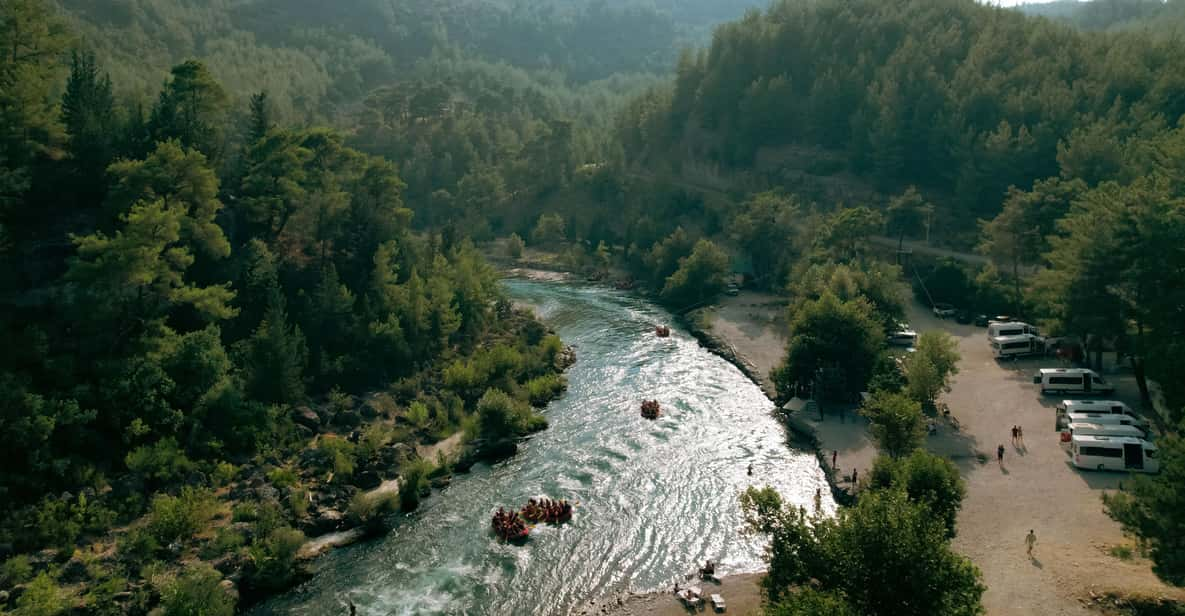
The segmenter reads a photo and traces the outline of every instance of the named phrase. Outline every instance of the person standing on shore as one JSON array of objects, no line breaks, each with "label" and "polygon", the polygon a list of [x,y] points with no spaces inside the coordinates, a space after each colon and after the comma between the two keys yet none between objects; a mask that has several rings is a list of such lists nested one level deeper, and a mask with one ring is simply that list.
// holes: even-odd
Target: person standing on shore
[{"label": "person standing on shore", "polygon": [[818,513],[821,511],[821,488],[817,488],[814,497],[814,502],[815,512]]},{"label": "person standing on shore", "polygon": [[837,450],[833,450],[831,461],[832,468],[833,470],[837,468],[837,454],[838,454]]},{"label": "person standing on shore", "polygon": [[1020,445],[1023,449],[1025,447],[1023,435],[1023,427],[1018,425],[1016,428],[1017,438]]},{"label": "person standing on shore", "polygon": [[1018,445],[1018,428],[1015,424],[1011,429],[1011,441],[1014,445]]},{"label": "person standing on shore", "polygon": [[854,468],[852,473],[851,480],[854,486],[857,482],[857,469]]},{"label": "person standing on shore", "polygon": [[1037,539],[1034,532],[1031,528],[1028,534],[1025,539],[1025,541],[1027,548],[1027,553],[1030,557],[1032,555],[1032,551],[1035,545]]},{"label": "person standing on shore", "polygon": [[1002,467],[1003,460],[1004,456],[1005,448],[1003,444],[999,444],[997,450],[997,457],[999,465]]}]

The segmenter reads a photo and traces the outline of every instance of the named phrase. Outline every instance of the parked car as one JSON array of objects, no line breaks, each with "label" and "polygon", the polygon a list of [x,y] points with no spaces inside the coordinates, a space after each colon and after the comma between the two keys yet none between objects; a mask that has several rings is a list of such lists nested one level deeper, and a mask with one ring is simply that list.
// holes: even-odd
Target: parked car
[{"label": "parked car", "polygon": [[955,316],[956,322],[960,324],[970,324],[973,319],[973,315],[970,311],[964,310],[960,310]]},{"label": "parked car", "polygon": [[737,296],[739,293],[739,287],[734,284],[729,284],[725,290],[725,294],[731,296]]},{"label": "parked car", "polygon": [[983,327],[987,327],[989,323],[989,317],[985,314],[980,314],[974,317],[973,324],[976,326]]},{"label": "parked car", "polygon": [[934,315],[940,318],[947,318],[955,316],[957,309],[952,304],[939,302],[933,305],[933,311]]},{"label": "parked car", "polygon": [[892,332],[887,336],[887,340],[890,345],[912,347],[916,344],[918,336],[916,332],[906,328]]}]

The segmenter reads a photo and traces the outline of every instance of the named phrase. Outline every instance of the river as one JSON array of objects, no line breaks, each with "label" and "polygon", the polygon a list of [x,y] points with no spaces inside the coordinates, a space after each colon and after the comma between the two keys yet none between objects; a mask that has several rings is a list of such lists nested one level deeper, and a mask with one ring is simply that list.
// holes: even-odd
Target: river
[{"label": "river", "polygon": [[[816,489],[822,489],[824,511],[835,511],[828,487],[813,454],[788,448],[785,432],[771,412],[773,403],[735,367],[703,348],[686,332],[674,327],[670,338],[655,337],[653,324],[674,322],[671,314],[643,299],[600,287],[508,279],[504,284],[512,300],[529,305],[577,351],[578,362],[568,371],[569,390],[545,410],[551,427],[527,440],[514,458],[455,477],[450,487],[425,500],[418,512],[398,519],[392,532],[382,539],[332,552],[317,561],[315,577],[304,585],[256,608],[255,614],[344,614],[347,597],[362,614],[566,614],[586,601],[619,592],[662,589],[706,559],[716,559],[723,574],[762,570],[762,541],[744,532],[737,494],[749,485],[772,485],[791,501],[812,509]],[[524,546],[502,545],[489,535],[489,517],[500,506],[515,507],[540,494],[579,502],[573,521],[560,527],[538,526]],[[664,416],[653,422],[639,417],[639,403],[648,397],[661,401]]]}]

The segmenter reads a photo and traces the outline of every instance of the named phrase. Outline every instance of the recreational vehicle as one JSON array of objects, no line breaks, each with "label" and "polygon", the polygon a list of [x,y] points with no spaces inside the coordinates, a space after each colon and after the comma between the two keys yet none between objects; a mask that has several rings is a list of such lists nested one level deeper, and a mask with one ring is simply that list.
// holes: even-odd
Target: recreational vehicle
[{"label": "recreational vehicle", "polygon": [[991,339],[991,345],[994,357],[998,358],[1045,354],[1045,340],[1038,336],[1030,334],[1021,334],[1010,336],[998,336]]},{"label": "recreational vehicle", "polygon": [[1040,332],[1036,327],[1022,322],[1012,321],[1010,322],[990,322],[987,329],[987,336],[989,341],[997,337],[1028,335],[1039,336]]},{"label": "recreational vehicle", "polygon": [[1071,440],[1075,436],[1104,436],[1127,437],[1146,439],[1146,435],[1144,431],[1135,426],[1116,424],[1071,422],[1066,429],[1070,436],[1067,440]]},{"label": "recreational vehicle", "polygon": [[1082,435],[1073,437],[1070,449],[1071,458],[1075,467],[1093,470],[1111,470],[1154,473],[1159,472],[1159,462],[1157,458],[1155,445],[1138,438]]},{"label": "recreational vehicle", "polygon": [[1069,416],[1112,417],[1126,418],[1130,424],[1146,430],[1150,423],[1122,402],[1113,400],[1063,400],[1056,407],[1056,421],[1059,429],[1070,422]]},{"label": "recreational vehicle", "polygon": [[1092,370],[1079,368],[1042,368],[1033,377],[1033,384],[1040,384],[1042,394],[1053,392],[1067,392],[1091,394],[1111,394],[1115,387]]}]

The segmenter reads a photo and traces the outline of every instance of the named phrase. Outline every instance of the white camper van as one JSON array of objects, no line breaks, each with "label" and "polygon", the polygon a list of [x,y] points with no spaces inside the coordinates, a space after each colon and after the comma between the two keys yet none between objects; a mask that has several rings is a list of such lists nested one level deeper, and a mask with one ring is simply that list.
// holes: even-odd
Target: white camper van
[{"label": "white camper van", "polygon": [[1070,441],[1075,436],[1105,436],[1126,437],[1146,439],[1146,435],[1144,431],[1134,426],[1129,425],[1098,423],[1087,423],[1073,422],[1068,425],[1066,430],[1070,435]]},{"label": "white camper van", "polygon": [[1112,400],[1062,400],[1056,407],[1056,423],[1059,430],[1071,421],[1070,416],[1079,417],[1092,417],[1091,422],[1096,418],[1123,418],[1130,424],[1145,430],[1150,426],[1149,422],[1134,411],[1123,402]]},{"label": "white camper van", "polygon": [[1071,459],[1077,468],[1095,470],[1111,470],[1154,473],[1159,472],[1159,462],[1157,458],[1155,445],[1140,439],[1127,437],[1087,436],[1073,436],[1070,448]]},{"label": "white camper van", "polygon": [[987,336],[989,341],[996,337],[1017,336],[1025,335],[1040,336],[1039,330],[1035,327],[1026,323],[1016,321],[1004,322],[996,322],[994,321],[989,323],[987,330]]},{"label": "white camper van", "polygon": [[1092,370],[1079,368],[1042,368],[1033,377],[1033,384],[1040,384],[1042,394],[1053,392],[1069,392],[1091,394],[1109,394],[1114,392],[1115,387]]},{"label": "white camper van", "polygon": [[1011,336],[998,336],[990,339],[991,345],[994,357],[998,358],[1045,354],[1045,339],[1030,333]]}]

